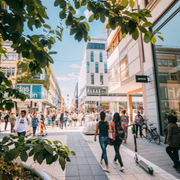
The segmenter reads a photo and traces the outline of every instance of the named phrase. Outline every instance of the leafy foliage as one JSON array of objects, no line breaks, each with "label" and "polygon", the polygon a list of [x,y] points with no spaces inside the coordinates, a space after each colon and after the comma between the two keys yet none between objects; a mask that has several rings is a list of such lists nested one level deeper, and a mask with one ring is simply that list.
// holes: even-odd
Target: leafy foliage
[{"label": "leafy foliage", "polygon": [[[11,173],[13,172],[10,170],[22,171],[22,165],[19,165],[19,166],[15,163],[12,164],[11,162],[15,161],[18,156],[19,156],[22,161],[25,162],[29,159],[27,158],[33,156],[34,161],[40,164],[42,164],[45,160],[47,164],[51,164],[57,161],[59,161],[60,167],[64,170],[66,165],[66,161],[70,161],[69,155],[71,154],[75,157],[75,152],[71,151],[69,151],[68,147],[63,145],[60,141],[54,141],[52,142],[47,139],[39,139],[41,138],[33,139],[26,139],[25,137],[21,137],[12,135],[8,136],[5,136],[1,142],[0,143],[0,171],[2,175],[5,170],[10,176],[16,177],[20,174]],[[10,149],[10,146],[14,148]]]}]

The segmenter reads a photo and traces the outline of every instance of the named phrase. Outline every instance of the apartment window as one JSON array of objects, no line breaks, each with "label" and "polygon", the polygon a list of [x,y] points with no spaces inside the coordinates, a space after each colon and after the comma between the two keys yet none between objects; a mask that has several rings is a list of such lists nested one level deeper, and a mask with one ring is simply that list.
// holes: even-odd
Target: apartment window
[{"label": "apartment window", "polygon": [[4,74],[4,75],[9,77],[10,76],[14,76],[15,74],[15,68],[12,68],[2,67],[2,71]]},{"label": "apartment window", "polygon": [[11,43],[4,43],[3,46],[11,46],[13,44]]},{"label": "apartment window", "polygon": [[91,51],[91,62],[94,62],[94,53],[95,52]]},{"label": "apartment window", "polygon": [[103,85],[103,74],[100,74],[100,85]]},{"label": "apartment window", "polygon": [[100,62],[103,62],[103,55],[101,51],[99,55],[100,57]]},{"label": "apartment window", "polygon": [[87,73],[89,73],[89,62],[87,62]]},{"label": "apartment window", "polygon": [[16,60],[16,52],[8,52],[6,53],[7,57],[7,58],[3,55],[5,54],[1,55],[1,60]]},{"label": "apartment window", "polygon": [[99,73],[99,69],[98,64],[96,61],[95,68],[95,72],[98,73]]},{"label": "apartment window", "polygon": [[33,77],[34,80],[40,80],[40,74],[38,73],[36,73]]},{"label": "apartment window", "polygon": [[91,76],[91,84],[94,84],[94,73],[92,73]]},{"label": "apartment window", "polygon": [[104,73],[107,73],[107,63],[104,63]]},{"label": "apartment window", "polygon": [[96,49],[105,50],[105,44],[101,43],[88,43],[87,45],[87,49]]},{"label": "apartment window", "polygon": [[18,73],[16,74],[21,75],[22,73],[22,68],[18,68]]},{"label": "apartment window", "polygon": [[121,70],[121,81],[122,81],[129,77],[128,63],[127,55],[121,60],[120,64]]}]

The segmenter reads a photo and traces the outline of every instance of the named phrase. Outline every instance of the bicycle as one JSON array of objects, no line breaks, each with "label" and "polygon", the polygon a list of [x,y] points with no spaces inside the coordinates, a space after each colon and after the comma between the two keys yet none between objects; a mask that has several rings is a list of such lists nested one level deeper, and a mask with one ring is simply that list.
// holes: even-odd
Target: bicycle
[{"label": "bicycle", "polygon": [[158,144],[159,146],[160,142],[160,137],[157,131],[157,128],[156,127],[152,127],[153,125],[154,124],[149,124],[150,129],[148,129],[147,124],[145,122],[149,120],[147,119],[148,120],[144,120],[144,121],[141,125],[142,133],[143,137],[150,141],[154,140],[156,144]]}]

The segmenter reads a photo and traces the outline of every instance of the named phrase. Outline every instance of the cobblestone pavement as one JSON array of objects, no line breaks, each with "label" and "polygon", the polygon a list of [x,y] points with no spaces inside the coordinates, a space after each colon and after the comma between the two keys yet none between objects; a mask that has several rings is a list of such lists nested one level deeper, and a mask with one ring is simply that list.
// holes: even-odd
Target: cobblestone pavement
[{"label": "cobblestone pavement", "polygon": [[68,145],[69,149],[76,151],[76,157],[71,156],[71,162],[68,162],[66,166],[66,170],[62,171],[58,161],[51,165],[46,165],[44,161],[42,165],[33,162],[32,158],[29,158],[26,164],[42,170],[52,175],[59,180],[107,180],[105,179],[114,180],[163,180],[167,179],[174,180],[180,179],[180,174],[176,173],[172,168],[172,162],[167,155],[165,151],[165,147],[162,145],[159,146],[153,143],[149,143],[147,140],[139,138],[137,141],[138,143],[138,149],[141,159],[154,168],[155,172],[153,176],[150,175],[136,164],[134,161],[134,152],[133,139],[131,134],[129,137],[127,143],[122,145],[120,151],[125,168],[124,172],[119,171],[119,167],[113,164],[114,150],[112,146],[107,146],[107,152],[110,168],[110,173],[104,173],[103,169],[105,165],[100,165],[99,161],[101,156],[101,150],[99,142],[93,142],[94,136],[92,135],[84,135],[81,127],[68,127],[67,129],[63,130],[47,128],[48,134],[46,138],[50,140],[60,140],[64,145]]}]

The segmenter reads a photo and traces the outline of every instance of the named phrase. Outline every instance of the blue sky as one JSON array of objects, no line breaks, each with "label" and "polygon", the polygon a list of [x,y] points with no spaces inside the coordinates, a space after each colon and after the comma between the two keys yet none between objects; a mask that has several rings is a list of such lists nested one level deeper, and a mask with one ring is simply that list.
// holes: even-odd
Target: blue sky
[{"label": "blue sky", "polygon": [[[77,78],[79,74],[81,63],[83,59],[85,43],[83,39],[80,43],[74,39],[74,36],[70,36],[69,28],[66,28],[66,27],[63,20],[62,23],[64,28],[62,42],[61,42],[57,40],[56,43],[51,50],[53,51],[57,51],[58,53],[57,54],[52,56],[54,60],[53,68],[59,84],[59,86],[62,92],[62,94],[66,101],[67,94],[71,95],[70,96],[70,104],[71,102],[74,91],[74,88],[78,78]],[[51,26],[52,29],[55,29],[60,22],[59,16],[60,8],[58,7],[54,7],[54,1],[47,0],[43,0],[43,6],[44,4],[47,8],[47,13],[50,19],[46,21],[47,24]],[[106,31],[103,32],[104,24],[99,21],[95,21],[95,22],[89,24],[90,26],[90,32],[89,34],[91,38],[107,38],[106,33]],[[80,16],[86,14],[86,18],[90,15],[89,11],[84,7],[78,10],[77,11],[77,15]],[[42,32],[42,28],[38,30],[34,29],[33,34],[41,34]],[[30,33],[30,32],[26,27],[25,32]]]}]

